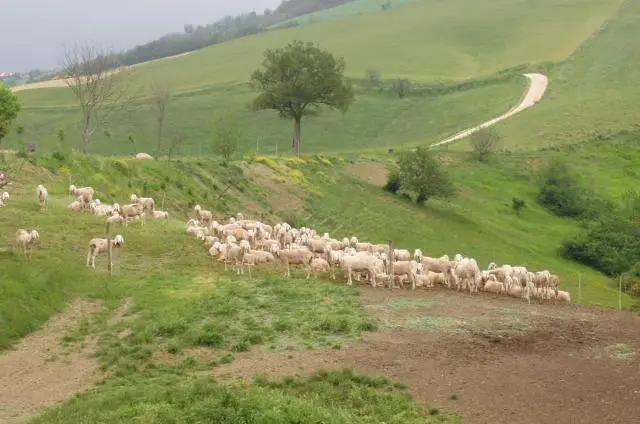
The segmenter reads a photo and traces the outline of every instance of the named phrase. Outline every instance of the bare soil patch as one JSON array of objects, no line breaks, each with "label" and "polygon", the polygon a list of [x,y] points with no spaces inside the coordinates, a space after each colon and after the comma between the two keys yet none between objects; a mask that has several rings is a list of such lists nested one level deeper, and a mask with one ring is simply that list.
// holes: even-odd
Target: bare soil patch
[{"label": "bare soil patch", "polygon": [[514,299],[490,296],[472,296],[444,291],[393,291],[365,288],[362,301],[371,314],[379,318],[383,331],[366,335],[363,339],[339,350],[327,349],[300,352],[276,353],[261,351],[241,353],[233,363],[214,369],[215,374],[223,379],[249,378],[260,372],[273,376],[312,374],[319,369],[348,368],[375,375],[383,375],[406,384],[419,402],[462,412],[465,423],[544,423],[586,422],[635,423],[640,415],[640,349],[640,317],[629,313],[550,304],[528,305]]},{"label": "bare soil patch", "polygon": [[346,173],[376,186],[383,186],[387,181],[388,171],[384,164],[370,162],[365,163],[360,163],[352,165],[346,168]]},{"label": "bare soil patch", "polygon": [[43,409],[68,399],[77,393],[89,388],[101,378],[99,362],[92,356],[95,351],[97,340],[91,339],[69,350],[61,346],[61,339],[67,331],[72,330],[82,318],[93,316],[102,309],[102,305],[96,302],[78,301],[68,307],[68,309],[52,318],[39,330],[26,337],[12,350],[0,355],[0,422],[9,424],[23,421],[37,414]]}]

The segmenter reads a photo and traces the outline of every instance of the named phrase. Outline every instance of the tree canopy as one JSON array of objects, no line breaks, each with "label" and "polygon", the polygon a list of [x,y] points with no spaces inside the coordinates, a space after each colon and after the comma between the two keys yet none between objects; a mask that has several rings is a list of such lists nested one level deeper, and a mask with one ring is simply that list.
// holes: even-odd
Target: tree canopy
[{"label": "tree canopy", "polygon": [[21,109],[20,103],[16,95],[7,87],[4,84],[0,83],[0,142],[10,131],[13,122],[16,118]]},{"label": "tree canopy", "polygon": [[303,117],[316,114],[324,107],[346,112],[355,98],[352,87],[344,76],[345,63],[343,58],[336,58],[329,52],[309,43],[296,40],[282,48],[266,50],[262,67],[253,73],[250,80],[251,87],[259,93],[252,103],[254,110],[270,109],[277,111],[280,117],[294,120],[293,142],[292,146],[294,153],[300,154],[301,129],[300,125]]},{"label": "tree canopy", "polygon": [[433,197],[447,198],[451,196],[455,193],[454,187],[450,176],[434,156],[430,152],[427,147],[419,147],[414,151],[402,152],[397,162],[397,168],[390,172],[388,181],[385,187],[388,191],[396,192],[400,190],[413,193],[417,203],[421,204]]}]

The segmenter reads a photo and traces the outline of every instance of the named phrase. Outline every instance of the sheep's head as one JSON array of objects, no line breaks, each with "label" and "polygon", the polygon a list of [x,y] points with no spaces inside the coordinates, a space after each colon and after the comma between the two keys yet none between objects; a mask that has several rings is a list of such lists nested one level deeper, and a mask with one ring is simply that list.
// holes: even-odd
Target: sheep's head
[{"label": "sheep's head", "polygon": [[197,213],[199,213],[201,210],[202,209],[200,205],[198,204],[196,204],[194,208],[194,211]]},{"label": "sheep's head", "polygon": [[236,221],[237,220],[233,217],[230,217],[229,219],[229,223],[235,223]]},{"label": "sheep's head", "polygon": [[1,199],[4,200],[9,200],[10,196],[8,192],[4,191],[2,194]]},{"label": "sheep's head", "polygon": [[32,230],[30,233],[30,238],[33,240],[38,240],[39,238],[39,234],[36,230]]},{"label": "sheep's head", "polygon": [[491,262],[488,267],[489,270],[495,270],[497,267],[496,263],[492,262]]},{"label": "sheep's head", "polygon": [[228,237],[227,235],[226,242],[229,244],[236,243],[237,241],[237,240],[233,235],[229,235]]},{"label": "sheep's head", "polygon": [[241,220],[245,219],[244,218],[243,214],[239,212],[236,215],[236,219]]},{"label": "sheep's head", "polygon": [[115,247],[121,247],[124,243],[124,239],[122,235],[118,234],[112,240],[112,245]]},{"label": "sheep's head", "polygon": [[118,203],[114,203],[113,206],[113,210],[119,213],[121,212],[121,207]]},{"label": "sheep's head", "polygon": [[137,200],[138,196],[135,194],[131,194],[130,199],[130,201],[135,202]]},{"label": "sheep's head", "polygon": [[94,201],[96,205],[101,205],[101,201],[99,199],[95,199]]},{"label": "sheep's head", "polygon": [[74,185],[70,185],[69,188],[69,192],[71,193],[75,192],[76,188],[76,186]]}]

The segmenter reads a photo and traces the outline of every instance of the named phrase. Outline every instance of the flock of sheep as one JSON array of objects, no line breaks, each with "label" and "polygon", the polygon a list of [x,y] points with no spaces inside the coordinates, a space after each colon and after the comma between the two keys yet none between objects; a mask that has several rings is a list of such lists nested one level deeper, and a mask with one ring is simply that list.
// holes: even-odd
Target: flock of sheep
[{"label": "flock of sheep", "polygon": [[361,242],[355,237],[336,240],[327,233],[321,236],[313,229],[305,228],[296,229],[286,223],[277,223],[275,227],[256,220],[246,219],[240,212],[223,225],[213,219],[213,213],[196,205],[194,209],[197,218],[187,221],[186,233],[204,242],[212,258],[232,266],[238,274],[256,265],[281,263],[286,269],[285,276],[290,278],[292,265],[305,268],[307,278],[324,274],[336,280],[336,269],[342,270],[348,285],[352,285],[353,279],[367,281],[374,287],[387,283],[404,287],[404,283],[410,283],[412,288],[420,287],[431,288],[437,285],[476,293],[480,290],[497,294],[503,294],[525,299],[530,303],[532,297],[542,300],[556,300],[570,303],[569,292],[558,290],[559,277],[545,270],[532,273],[524,267],[490,264],[487,270],[481,271],[474,258],[466,258],[459,254],[452,260],[446,255],[439,258],[426,257],[418,248],[413,255],[406,249],[390,249],[389,245]]},{"label": "flock of sheep", "polygon": [[[306,277],[324,275],[336,280],[336,270],[342,270],[348,286],[365,279],[373,287],[388,285],[404,287],[404,283],[410,283],[413,290],[418,287],[431,288],[438,286],[475,293],[480,291],[526,299],[530,304],[531,298],[570,302],[569,292],[558,290],[559,277],[546,270],[533,272],[519,266],[489,264],[488,270],[480,270],[476,260],[457,254],[452,261],[447,255],[437,258],[425,256],[419,248],[412,254],[406,249],[390,249],[389,245],[361,242],[355,237],[338,240],[330,237],[328,232],[321,236],[312,228],[294,228],[287,223],[279,223],[273,226],[256,220],[247,219],[240,213],[223,224],[214,220],[214,214],[197,204],[194,209],[196,217],[187,222],[186,232],[204,243],[211,257],[224,263],[226,269],[230,264],[239,275],[257,265],[280,263],[286,268],[285,277],[291,277],[291,266],[303,267],[306,272]],[[106,217],[106,222],[126,225],[135,220],[143,225],[147,212],[156,219],[168,219],[168,212],[156,210],[155,199],[131,195],[129,204],[104,204],[94,198],[95,190],[91,187],[77,187],[70,185],[69,190],[77,199],[67,206],[74,211],[84,211]],[[95,268],[95,259],[98,254],[108,249],[108,238],[94,238],[89,241],[86,265]],[[38,231],[19,229],[16,235],[16,242],[26,256],[39,236]],[[37,189],[42,211],[48,206],[48,190],[40,184]],[[112,247],[117,248],[124,244],[124,238],[119,233],[111,241]],[[10,198],[6,191],[1,197],[0,207]]]}]

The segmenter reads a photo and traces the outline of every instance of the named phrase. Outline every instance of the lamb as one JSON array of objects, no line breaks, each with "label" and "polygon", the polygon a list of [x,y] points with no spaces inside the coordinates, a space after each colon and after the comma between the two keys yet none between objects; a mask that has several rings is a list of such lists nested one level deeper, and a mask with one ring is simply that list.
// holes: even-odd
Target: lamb
[{"label": "lamb", "polygon": [[161,219],[166,220],[170,217],[169,216],[168,212],[164,211],[154,210],[153,213],[155,219]]},{"label": "lamb", "polygon": [[497,294],[501,294],[506,292],[505,286],[504,283],[495,281],[489,281],[485,284],[484,289],[484,291],[491,293]]},{"label": "lamb", "polygon": [[229,248],[226,252],[223,258],[225,265],[232,263],[237,274],[239,275],[244,272],[243,263],[245,254],[250,251],[250,247],[247,242],[243,243],[242,242],[238,245],[234,245]]},{"label": "lamb", "polygon": [[207,225],[211,225],[213,222],[213,216],[212,212],[207,210],[203,210],[199,204],[195,205],[194,210],[195,211],[198,218],[203,224]]},{"label": "lamb", "polygon": [[75,195],[76,199],[80,202],[86,204],[90,203],[93,199],[93,195],[95,194],[95,190],[91,187],[84,187],[78,188],[74,185],[70,185],[69,192]]},{"label": "lamb", "polygon": [[84,204],[78,200],[75,200],[68,205],[68,208],[74,211],[78,212],[83,210],[84,208]]},{"label": "lamb", "polygon": [[306,278],[308,279],[310,276],[310,266],[313,259],[313,255],[310,251],[306,250],[298,249],[281,249],[276,253],[281,263],[286,266],[286,271],[285,276],[289,279],[291,275],[290,270],[290,265],[302,265],[305,269],[307,273]]},{"label": "lamb", "polygon": [[557,301],[561,301],[567,303],[571,303],[570,293],[566,291],[557,291],[555,298]]},{"label": "lamb", "polygon": [[127,222],[136,218],[139,217],[142,226],[144,225],[143,212],[143,206],[139,204],[135,203],[136,204],[129,204],[120,206],[118,211],[121,216],[125,219],[125,225],[127,225]]},{"label": "lamb", "polygon": [[155,202],[153,198],[147,197],[139,197],[135,194],[130,195],[130,200],[142,206],[143,210],[144,211],[152,213],[155,209]]},{"label": "lamb", "polygon": [[433,288],[436,284],[440,284],[446,287],[447,281],[446,274],[429,271],[416,275],[416,287],[422,287]]},{"label": "lamb", "polygon": [[432,271],[445,274],[447,281],[447,286],[451,289],[451,279],[454,279],[453,272],[453,264],[446,255],[440,258],[433,258],[424,256],[420,262],[422,264],[424,272]]},{"label": "lamb", "polygon": [[19,229],[16,233],[16,242],[22,253],[27,258],[29,257],[32,249],[36,241],[39,240],[39,234],[36,230],[32,230],[29,232],[23,229]]},{"label": "lamb", "polygon": [[316,278],[318,274],[327,274],[332,270],[329,264],[326,259],[320,258],[314,258],[312,261],[310,266],[312,275]]},{"label": "lamb", "polygon": [[[406,276],[412,285],[412,289],[415,289],[416,285],[416,274],[421,268],[417,262],[406,260],[408,261],[398,261],[394,262],[393,267],[393,274],[396,276]],[[400,280],[398,281],[404,282],[404,280]]]},{"label": "lamb", "polygon": [[106,221],[107,223],[112,224],[118,224],[122,225],[125,223],[125,219],[117,213],[114,213],[114,214],[107,218]]},{"label": "lamb", "polygon": [[[91,267],[95,269],[95,259],[98,254],[108,248],[108,239],[104,238],[95,238],[90,240],[88,250],[86,265],[87,267]],[[111,241],[112,247],[117,248],[121,247],[124,243],[124,239],[121,234],[117,234]]]}]

